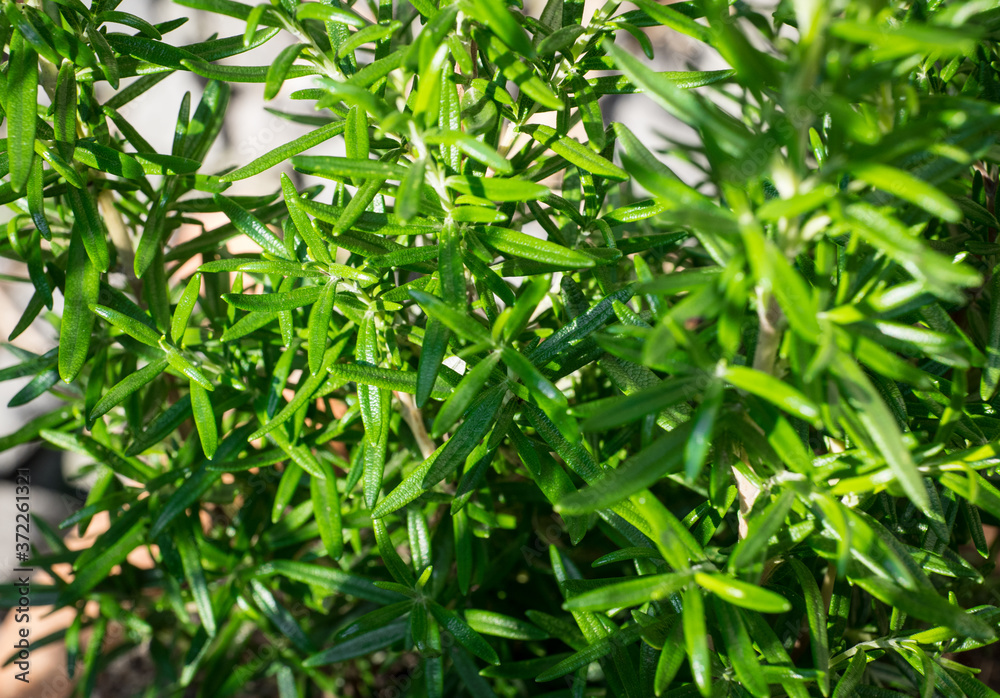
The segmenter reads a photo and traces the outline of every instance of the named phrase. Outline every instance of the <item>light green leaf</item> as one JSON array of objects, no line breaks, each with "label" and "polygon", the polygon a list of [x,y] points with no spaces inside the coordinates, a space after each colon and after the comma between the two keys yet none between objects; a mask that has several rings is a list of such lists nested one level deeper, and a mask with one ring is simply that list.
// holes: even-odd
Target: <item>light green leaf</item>
[{"label": "light green leaf", "polygon": [[284,310],[291,310],[314,303],[322,297],[324,292],[324,286],[306,286],[289,291],[263,294],[251,294],[231,293],[223,294],[223,299],[228,303],[241,310],[252,311],[277,312]]},{"label": "light green leaf", "polygon": [[161,337],[148,325],[115,310],[99,305],[92,307],[92,312],[133,338],[149,346],[158,347]]},{"label": "light green leaf", "polygon": [[854,176],[873,186],[922,208],[932,215],[937,216],[954,223],[959,222],[963,217],[961,209],[947,196],[931,185],[900,169],[876,163],[858,163],[850,165],[850,170]]},{"label": "light green leaf", "polygon": [[435,602],[431,601],[428,606],[431,613],[438,622],[464,647],[474,655],[493,665],[499,665],[500,661],[495,651],[490,645],[463,620],[455,613],[444,608]]},{"label": "light green leaf", "polygon": [[816,668],[821,672],[819,680],[821,692],[826,696],[830,694],[830,684],[829,667],[830,659],[826,607],[818,585],[813,575],[807,567],[797,559],[791,557],[789,561],[802,588],[806,603],[807,616],[810,633],[811,650]]},{"label": "light green leaf", "polygon": [[336,283],[331,281],[324,287],[323,292],[318,301],[313,306],[310,312],[308,323],[308,356],[310,372],[315,375],[322,367],[323,358],[326,351],[327,338],[337,292]]},{"label": "light green leaf", "polygon": [[318,3],[305,3],[298,5],[295,11],[295,18],[300,21],[307,20],[316,20],[324,22],[330,22],[341,23],[359,29],[365,28],[366,24],[364,20],[353,13],[335,6]]},{"label": "light green leaf", "polygon": [[334,179],[341,179],[350,177],[365,179],[372,178],[400,180],[406,176],[407,168],[397,164],[378,160],[362,159],[355,159],[331,156],[294,156],[291,161],[296,170],[308,174]]},{"label": "light green leaf", "polygon": [[340,497],[337,487],[337,479],[334,473],[323,461],[319,461],[326,474],[325,479],[310,478],[310,492],[314,515],[319,529],[319,533],[327,554],[332,559],[339,559],[343,553],[344,543],[342,523]]},{"label": "light green leaf", "polygon": [[695,573],[695,581],[703,588],[735,605],[764,613],[782,613],[791,609],[791,605],[788,600],[774,592],[725,575],[704,573]]},{"label": "light green leaf", "polygon": [[121,381],[114,385],[95,405],[89,416],[89,421],[94,421],[104,415],[131,395],[159,376],[166,368],[168,363],[166,358],[161,358],[148,364],[141,369],[124,377]]},{"label": "light green leaf", "polygon": [[409,291],[412,298],[417,301],[430,316],[440,321],[449,329],[468,340],[478,343],[492,343],[487,330],[480,324],[464,313],[457,311],[437,297],[422,291],[414,289]]},{"label": "light green leaf", "polygon": [[534,48],[506,5],[502,0],[471,0],[463,3],[464,10],[475,19],[483,24],[495,34],[511,49],[527,59],[533,58],[535,54]]},{"label": "light green leaf", "polygon": [[202,276],[201,272],[195,272],[189,280],[181,297],[178,302],[173,314],[171,324],[171,339],[175,345],[179,345],[182,340],[200,291]]},{"label": "light green leaf", "polygon": [[269,561],[249,571],[254,577],[261,578],[278,575],[323,589],[332,594],[344,594],[375,603],[388,604],[398,602],[402,599],[398,594],[380,589],[365,577],[333,567],[313,563],[284,559],[278,559]]},{"label": "light green leaf", "polygon": [[465,175],[455,175],[447,178],[445,183],[449,187],[462,193],[476,196],[493,201],[524,201],[543,198],[549,191],[546,187],[533,182],[518,178],[488,178]]},{"label": "light green leaf", "polygon": [[36,111],[38,76],[38,57],[33,47],[25,42],[20,30],[14,29],[10,41],[10,56],[6,84],[7,99],[4,105],[6,113],[8,133],[7,146],[10,159],[11,184],[16,191],[22,191],[27,183],[35,153]]},{"label": "light green leaf", "polygon": [[461,131],[444,131],[425,137],[425,142],[429,145],[446,145],[458,147],[462,152],[483,164],[494,169],[498,173],[502,175],[509,175],[513,173],[513,168],[508,159],[502,156],[493,148],[487,144]]},{"label": "light green leaf", "polygon": [[596,263],[592,257],[550,241],[537,238],[508,229],[489,226],[478,230],[476,236],[484,243],[505,254],[521,258],[550,264],[567,269],[581,269],[593,267]]},{"label": "light green leaf", "polygon": [[744,366],[728,366],[725,372],[725,379],[734,386],[740,389],[754,394],[772,403],[793,415],[810,422],[817,424],[820,412],[816,405],[797,389],[770,375]]},{"label": "light green leaf", "polygon": [[629,179],[629,173],[568,136],[561,135],[553,128],[539,124],[531,124],[521,128],[522,132],[528,133],[534,139],[583,170],[602,177],[617,181],[624,181]]},{"label": "light green leaf", "polygon": [[480,393],[500,359],[500,353],[492,353],[468,371],[442,406],[435,418],[432,429],[432,434],[436,439],[447,432],[466,410],[476,396]]},{"label": "light green leaf", "polygon": [[484,610],[470,609],[465,611],[465,619],[471,629],[478,633],[514,640],[530,641],[535,640],[543,640],[549,637],[548,633],[529,623],[500,613]]},{"label": "light green leaf", "polygon": [[572,611],[601,611],[638,605],[651,601],[658,601],[667,598],[681,590],[692,578],[691,574],[678,572],[665,574],[643,576],[607,585],[572,597],[563,604],[564,609]]},{"label": "light green leaf", "polygon": [[[268,101],[276,97],[285,81],[295,61],[305,48],[305,44],[297,43],[286,47],[282,50],[268,69],[265,76],[265,82],[264,99]],[[257,7],[266,7],[262,5]]]},{"label": "light green leaf", "polygon": [[[234,171],[221,176],[221,181],[226,182],[237,181],[257,174],[286,161],[291,157],[300,153],[344,132],[345,122],[341,120],[324,125],[257,158],[248,164]],[[286,191],[285,198],[287,203],[291,198]]]},{"label": "light green leaf", "polygon": [[195,424],[200,438],[203,451],[205,455],[209,460],[213,458],[218,445],[218,435],[216,419],[208,391],[196,380],[190,380],[191,401]]},{"label": "light green leaf", "polygon": [[231,199],[220,194],[215,194],[214,199],[220,209],[231,220],[238,230],[246,235],[259,245],[263,250],[280,258],[287,258],[288,254],[283,244],[259,219]]},{"label": "light green leaf", "polygon": [[711,684],[712,667],[711,662],[711,655],[708,645],[708,635],[705,617],[704,602],[701,590],[696,587],[690,587],[684,591],[682,598],[682,624],[686,650],[688,657],[692,675],[700,693],[706,698],[712,695]]},{"label": "light green leaf", "polygon": [[764,675],[749,635],[737,609],[715,596],[710,599],[715,618],[719,625],[720,634],[722,635],[727,657],[742,685],[754,696],[769,696],[768,682]]},{"label": "light green leaf", "polygon": [[193,521],[189,520],[182,520],[179,525],[174,528],[173,540],[180,555],[185,577],[191,590],[202,623],[208,636],[212,637],[216,634],[217,626],[210,593],[199,553]]},{"label": "light green leaf", "polygon": [[71,234],[67,264],[64,308],[61,322],[58,360],[59,374],[64,382],[70,383],[77,377],[85,364],[89,350],[94,324],[94,315],[89,309],[98,302],[100,290],[100,274],[87,253],[82,236],[78,231],[78,226],[74,226]]}]

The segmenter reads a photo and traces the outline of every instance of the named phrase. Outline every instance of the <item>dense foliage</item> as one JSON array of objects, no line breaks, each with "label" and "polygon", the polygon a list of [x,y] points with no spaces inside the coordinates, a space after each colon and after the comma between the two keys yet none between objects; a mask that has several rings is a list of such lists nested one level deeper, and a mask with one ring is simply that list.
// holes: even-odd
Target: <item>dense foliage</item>
[{"label": "dense foliage", "polygon": [[[50,528],[40,569],[70,561],[75,574],[44,591],[47,599],[80,612],[63,634],[70,664],[83,659],[82,693],[116,654],[145,645],[157,671],[147,694],[221,696],[279,691],[281,695],[826,696],[995,696],[962,664],[964,652],[996,641],[995,558],[981,522],[1000,523],[1000,494],[990,478],[1000,459],[1000,282],[994,196],[1000,155],[996,1],[784,0],[770,13],[723,1],[608,3],[585,18],[582,0],[549,0],[537,18],[501,0],[327,2],[183,0],[183,5],[246,20],[246,33],[178,47],[169,35],[183,20],[152,25],[108,0],[3,1],[0,40],[8,49],[0,92],[6,128],[0,197],[12,212],[0,254],[25,263],[34,294],[10,341],[35,321],[58,325],[59,347],[37,356],[8,344],[20,361],[0,378],[34,376],[13,404],[54,392],[64,405],[0,440],[0,450],[31,441],[88,456],[93,483],[85,507],[61,524],[85,530],[100,511],[112,520],[92,549],[70,552]],[[231,83],[262,83],[264,100],[288,90],[304,109],[283,115],[311,131],[239,168],[209,173],[201,165],[226,119]],[[181,102],[171,152],[157,154],[122,108],[178,70],[208,78],[202,96]],[[731,70],[655,73],[632,45],[653,56],[647,28],[662,26],[714,49]],[[660,111],[670,150],[655,154],[622,123],[605,124],[603,95]],[[289,44],[269,66],[220,62],[278,37]],[[226,196],[231,183],[260,173],[272,195]],[[332,183],[308,188],[271,168],[285,163]],[[124,628],[125,640],[113,654],[95,650],[110,627]],[[156,568],[142,569],[125,557],[148,546]],[[231,253],[226,242],[245,235],[259,252]],[[205,230],[209,212],[223,212],[230,223]],[[339,139],[346,156],[315,155]],[[177,239],[182,225],[202,226],[200,235]]]}]

